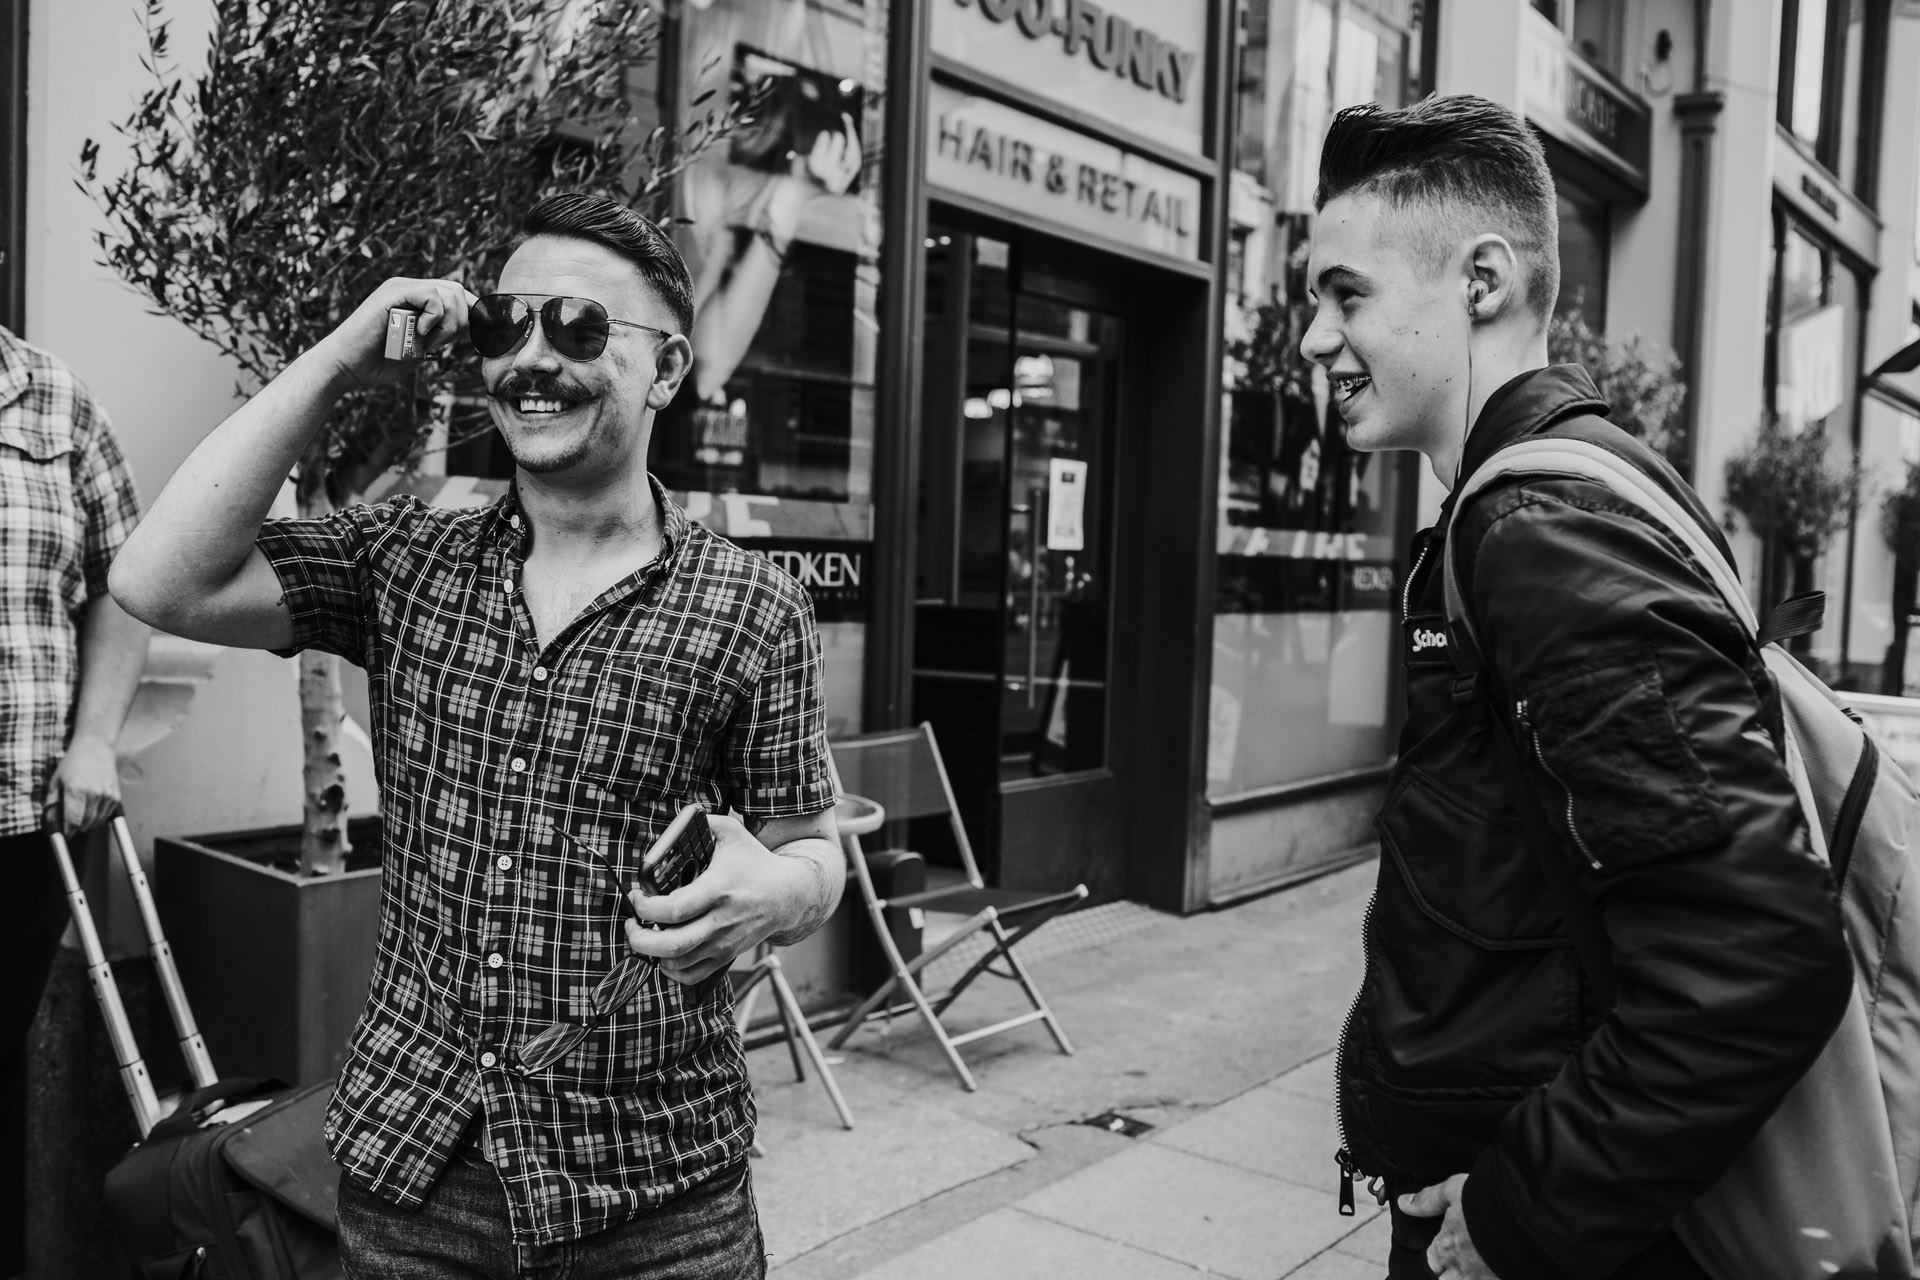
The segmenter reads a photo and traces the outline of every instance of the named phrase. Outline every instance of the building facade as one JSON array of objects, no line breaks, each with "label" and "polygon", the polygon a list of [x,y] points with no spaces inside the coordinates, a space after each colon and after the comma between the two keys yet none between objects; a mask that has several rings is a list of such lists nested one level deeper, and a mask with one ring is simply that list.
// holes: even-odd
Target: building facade
[{"label": "building facade", "polygon": [[[661,53],[631,78],[639,125],[676,127],[717,100],[755,95],[755,121],[703,157],[679,186],[680,237],[697,282],[696,370],[656,433],[654,467],[698,519],[776,558],[811,590],[821,615],[833,735],[930,720],[990,876],[1016,888],[1087,882],[1100,895],[1191,912],[1368,856],[1398,727],[1398,597],[1408,540],[1442,497],[1417,460],[1348,451],[1321,378],[1297,356],[1319,139],[1340,106],[1471,90],[1521,109],[1544,137],[1560,194],[1564,311],[1609,337],[1641,336],[1679,353],[1689,394],[1679,457],[1714,510],[1724,510],[1725,466],[1770,414],[1866,465],[1870,490],[1849,530],[1805,571],[1833,601],[1809,654],[1836,682],[1920,692],[1920,669],[1887,674],[1896,636],[1894,555],[1881,536],[1878,497],[1920,453],[1920,388],[1912,374],[1867,375],[1920,332],[1920,79],[1888,71],[1920,64],[1920,6],[1901,0],[1459,0],[690,0],[667,6]],[[0,99],[10,173],[0,287],[7,323],[69,359],[113,411],[148,495],[232,404],[232,370],[95,266],[95,212],[69,181],[84,138],[105,141],[139,81],[140,29],[118,0],[0,0],[8,42]],[[299,799],[292,667],[258,654],[210,654],[161,640],[156,672],[210,672],[184,711],[189,674],[172,677],[179,729],[132,761],[129,805],[142,836],[290,822]],[[489,501],[511,464],[482,437],[387,485],[449,504]],[[173,46],[202,49],[210,7],[180,2]],[[1749,582],[1771,570],[1759,539],[1736,537]],[[359,751],[356,805],[375,804]],[[913,831],[914,843],[940,862],[938,833]]]}]

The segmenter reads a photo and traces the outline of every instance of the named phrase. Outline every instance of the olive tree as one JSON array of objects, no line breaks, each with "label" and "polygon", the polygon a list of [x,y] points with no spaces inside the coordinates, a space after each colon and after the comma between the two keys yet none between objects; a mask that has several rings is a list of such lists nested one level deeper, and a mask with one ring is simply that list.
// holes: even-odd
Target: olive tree
[{"label": "olive tree", "polygon": [[[215,0],[205,64],[189,75],[174,58],[164,0],[143,0],[147,84],[128,118],[112,126],[126,158],[117,175],[100,175],[101,144],[89,138],[81,153],[78,183],[105,215],[97,240],[106,264],[151,304],[227,355],[240,370],[240,394],[252,394],[337,325],[384,279],[395,276],[450,276],[477,288],[497,275],[522,213],[539,196],[557,190],[599,190],[657,218],[669,179],[730,130],[740,108],[696,102],[682,131],[640,127],[628,92],[636,71],[659,54],[660,15],[644,0]],[[348,395],[298,464],[294,490],[301,515],[319,516],[351,501],[384,469],[415,459],[429,433],[433,406],[450,404],[455,383],[475,377],[470,360],[426,360],[410,387]],[[345,786],[335,737],[343,714],[338,661],[309,651],[299,660],[306,795],[301,867],[313,875],[341,868],[347,851]]]}]

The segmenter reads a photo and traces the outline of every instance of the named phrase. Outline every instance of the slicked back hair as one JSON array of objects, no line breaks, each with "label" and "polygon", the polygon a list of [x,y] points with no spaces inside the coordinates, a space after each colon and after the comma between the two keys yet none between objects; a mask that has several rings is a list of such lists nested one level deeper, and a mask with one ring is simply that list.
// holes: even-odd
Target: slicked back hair
[{"label": "slicked back hair", "polygon": [[649,286],[667,303],[680,334],[690,334],[693,326],[693,285],[684,260],[669,238],[649,219],[613,199],[591,193],[564,193],[543,197],[530,208],[520,223],[523,237],[556,236],[577,239],[601,245],[631,262]]},{"label": "slicked back hair", "polygon": [[1489,230],[1504,235],[1520,258],[1527,304],[1539,320],[1549,317],[1559,293],[1558,209],[1555,189],[1541,143],[1523,119],[1511,109],[1476,95],[1434,95],[1403,109],[1388,111],[1371,104],[1346,108],[1335,115],[1322,150],[1315,210],[1339,197],[1355,193],[1378,195],[1395,211],[1411,215],[1410,224],[1437,271],[1466,238]]}]

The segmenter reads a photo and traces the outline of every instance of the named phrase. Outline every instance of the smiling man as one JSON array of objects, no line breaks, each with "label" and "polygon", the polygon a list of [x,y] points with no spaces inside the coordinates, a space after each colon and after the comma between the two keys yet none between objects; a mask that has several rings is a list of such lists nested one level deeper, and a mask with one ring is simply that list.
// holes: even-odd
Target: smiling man
[{"label": "smiling man", "polygon": [[[1405,601],[1406,720],[1382,813],[1379,882],[1364,934],[1367,969],[1337,1051],[1343,1200],[1358,1178],[1392,1203],[1391,1280],[1691,1279],[1705,1275],[1670,1227],[1723,1172],[1821,1050],[1850,996],[1851,972],[1829,873],[1814,856],[1777,747],[1777,696],[1751,640],[1677,543],[1599,483],[1524,475],[1495,482],[1416,537]],[[1418,450],[1450,490],[1505,444],[1544,432],[1579,436],[1613,449],[1686,504],[1709,530],[1711,517],[1667,463],[1615,426],[1584,369],[1547,364],[1546,330],[1558,289],[1556,198],[1540,144],[1517,114],[1480,98],[1436,97],[1397,112],[1359,107],[1338,114],[1324,145],[1309,273],[1317,308],[1301,350],[1326,369],[1353,448]],[[1564,859],[1571,888],[1589,899],[1611,950],[1617,996],[1603,1009],[1576,961],[1544,858]],[[1452,523],[1466,606],[1482,644],[1484,684],[1459,680],[1446,622],[1441,547]],[[1529,848],[1520,805],[1538,806],[1548,850]],[[1527,748],[1509,763],[1497,734]]]},{"label": "smiling man", "polygon": [[[682,259],[652,223],[604,198],[564,194],[536,204],[494,293],[478,299],[450,280],[392,280],[208,437],[180,468],[115,563],[110,586],[129,612],[177,635],[286,653],[320,647],[368,670],[384,824],[383,928],[375,976],[327,1119],[332,1152],[344,1171],[338,1212],[344,1261],[355,1277],[736,1277],[764,1275],[765,1260],[746,1166],[754,1116],[726,969],[760,941],[797,942],[829,916],[844,884],[823,727],[817,630],[807,595],[784,573],[687,520],[645,468],[653,421],[689,370],[692,289]],[[316,520],[266,520],[279,487],[343,392],[407,374],[382,356],[388,312],[412,308],[428,350],[468,341],[480,356],[493,418],[517,462],[511,492],[486,509],[434,510],[409,497]],[[688,801],[709,808],[717,843],[710,868],[681,891],[620,905],[650,844]],[[632,952],[659,964],[624,1004],[605,981]]]}]

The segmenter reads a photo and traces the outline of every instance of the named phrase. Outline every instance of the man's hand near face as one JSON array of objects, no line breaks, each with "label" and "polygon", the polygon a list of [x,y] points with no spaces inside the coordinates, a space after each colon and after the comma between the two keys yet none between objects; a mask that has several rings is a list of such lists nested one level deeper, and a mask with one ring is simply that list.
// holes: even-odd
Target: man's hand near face
[{"label": "man's hand near face", "polygon": [[824,922],[837,905],[844,885],[843,859],[831,810],[807,817],[771,820],[755,835],[732,816],[708,815],[716,846],[710,866],[690,884],[670,894],[651,898],[634,889],[629,896],[641,921],[653,929],[628,921],[625,932],[635,954],[659,958],[661,973],[684,984],[695,984],[730,965],[734,958],[769,940],[782,945],[800,940]]}]

